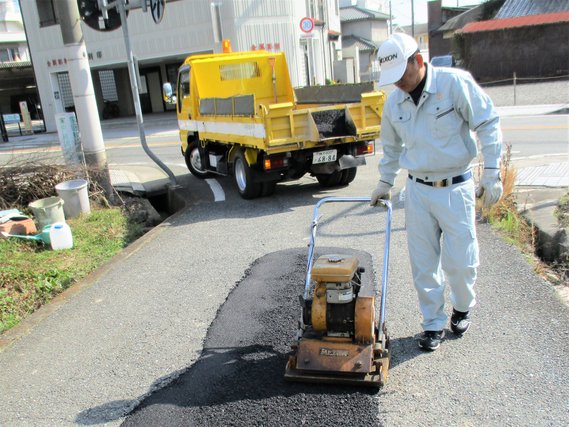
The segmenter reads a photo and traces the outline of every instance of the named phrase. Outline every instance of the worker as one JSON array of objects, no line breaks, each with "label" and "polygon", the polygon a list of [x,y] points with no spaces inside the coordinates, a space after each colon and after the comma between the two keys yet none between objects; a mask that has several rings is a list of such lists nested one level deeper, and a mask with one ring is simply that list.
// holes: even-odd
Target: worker
[{"label": "worker", "polygon": [[[487,208],[498,202],[502,194],[500,171],[502,139],[498,116],[491,100],[475,82],[469,73],[459,69],[434,67],[426,63],[413,37],[397,32],[383,43],[377,53],[380,66],[379,87],[394,83],[395,88],[386,101],[382,115],[381,136],[383,155],[379,163],[380,181],[371,196],[371,205],[375,207],[380,199],[389,199],[395,179],[401,168],[407,170],[405,197],[405,215],[408,247],[415,289],[418,295],[423,331],[418,340],[419,348],[432,351],[439,348],[448,319],[445,309],[445,278],[450,287],[450,300],[453,306],[450,328],[456,335],[462,336],[471,326],[470,312],[476,303],[474,287],[479,261],[475,224],[475,196],[482,199],[483,206]],[[478,137],[484,160],[484,167],[478,188],[475,188],[471,164],[478,152],[474,131]]]}]

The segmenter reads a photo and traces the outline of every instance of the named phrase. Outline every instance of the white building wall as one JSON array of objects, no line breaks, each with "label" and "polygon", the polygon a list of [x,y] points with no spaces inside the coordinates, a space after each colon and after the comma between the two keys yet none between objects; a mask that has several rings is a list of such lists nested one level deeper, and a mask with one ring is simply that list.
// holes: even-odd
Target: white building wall
[{"label": "white building wall", "polygon": [[372,38],[371,25],[370,21],[357,21],[355,22],[348,22],[344,23],[343,32],[344,35],[352,35],[366,39],[371,40]]},{"label": "white building wall", "polygon": [[374,21],[371,26],[371,40],[377,44],[381,43],[389,38],[389,25],[387,21]]},{"label": "white building wall", "polygon": [[[306,0],[222,0],[220,9],[222,25],[222,36],[231,40],[234,51],[243,51],[264,46],[265,50],[285,51],[287,58],[293,86],[306,86],[306,62],[301,41],[300,19],[308,14]],[[220,43],[214,41],[211,13],[211,0],[180,0],[166,3],[165,13],[161,24],[155,24],[149,13],[143,13],[140,8],[129,12],[128,27],[132,50],[141,67],[168,63],[180,63],[190,54],[202,52],[221,51]],[[32,54],[37,83],[48,131],[55,131],[54,113],[63,111],[56,75],[67,71],[60,26],[56,25],[40,28],[36,1],[21,1],[21,10],[27,30],[28,41]],[[92,71],[113,68],[126,69],[126,53],[122,29],[108,32],[95,31],[82,23],[83,33]],[[327,78],[332,79],[331,50],[326,31],[309,49],[315,55],[312,59],[313,83],[323,84]],[[330,23],[339,32],[339,18],[335,12],[335,0],[327,0]],[[163,65],[161,71],[163,80],[167,81]],[[117,77],[117,84],[124,84],[121,79]]]}]

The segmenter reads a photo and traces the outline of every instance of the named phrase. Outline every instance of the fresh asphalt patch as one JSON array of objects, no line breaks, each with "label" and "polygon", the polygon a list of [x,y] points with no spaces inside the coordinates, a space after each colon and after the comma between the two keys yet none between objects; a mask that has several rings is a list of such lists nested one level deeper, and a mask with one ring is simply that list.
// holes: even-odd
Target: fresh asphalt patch
[{"label": "fresh asphalt patch", "polygon": [[[299,295],[303,293],[306,271],[307,249],[290,249],[269,254],[257,260],[245,273],[242,279],[229,295],[209,329],[200,359],[171,384],[149,396],[125,419],[124,426],[159,425],[239,426],[276,425],[330,425],[339,426],[378,425],[378,390],[373,388],[286,382],[284,378],[285,365],[291,352],[290,345],[294,339],[300,313]],[[364,289],[368,292],[373,289],[374,282],[371,256],[365,252],[342,248],[317,248],[315,259],[320,254],[337,253],[355,255],[366,270],[362,278]],[[215,283],[207,283],[203,286],[215,286]]]}]

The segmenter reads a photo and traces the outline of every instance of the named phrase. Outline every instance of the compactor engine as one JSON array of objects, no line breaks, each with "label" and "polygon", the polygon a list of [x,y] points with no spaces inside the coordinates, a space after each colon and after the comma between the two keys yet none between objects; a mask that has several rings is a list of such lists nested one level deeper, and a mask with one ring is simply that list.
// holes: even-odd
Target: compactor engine
[{"label": "compactor engine", "polygon": [[[365,298],[361,300],[358,296],[361,286],[361,275],[365,270],[359,266],[359,260],[353,256],[337,255],[333,254],[319,257],[312,267],[312,279],[315,283],[314,295],[310,307],[305,313],[310,315],[305,317],[305,323],[312,326],[313,330],[328,337],[338,337],[355,338],[356,334],[356,307],[360,311],[359,315],[363,315],[365,299],[369,306],[373,306],[373,302],[369,305],[369,299]],[[371,340],[372,336],[360,336],[357,340]],[[369,333],[374,334],[372,329]],[[372,312],[367,314],[373,316]],[[365,331],[358,331],[360,334]]]}]

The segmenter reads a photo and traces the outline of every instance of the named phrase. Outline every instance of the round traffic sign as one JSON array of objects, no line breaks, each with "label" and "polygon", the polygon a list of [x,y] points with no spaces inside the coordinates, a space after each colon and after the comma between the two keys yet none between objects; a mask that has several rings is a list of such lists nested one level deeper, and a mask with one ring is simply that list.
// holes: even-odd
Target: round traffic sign
[{"label": "round traffic sign", "polygon": [[303,32],[308,33],[310,33],[314,28],[314,21],[311,17],[305,17],[300,20],[300,28]]},{"label": "round traffic sign", "polygon": [[160,23],[164,15],[165,7],[165,0],[150,0],[150,6],[152,17],[153,19],[156,24]]}]

